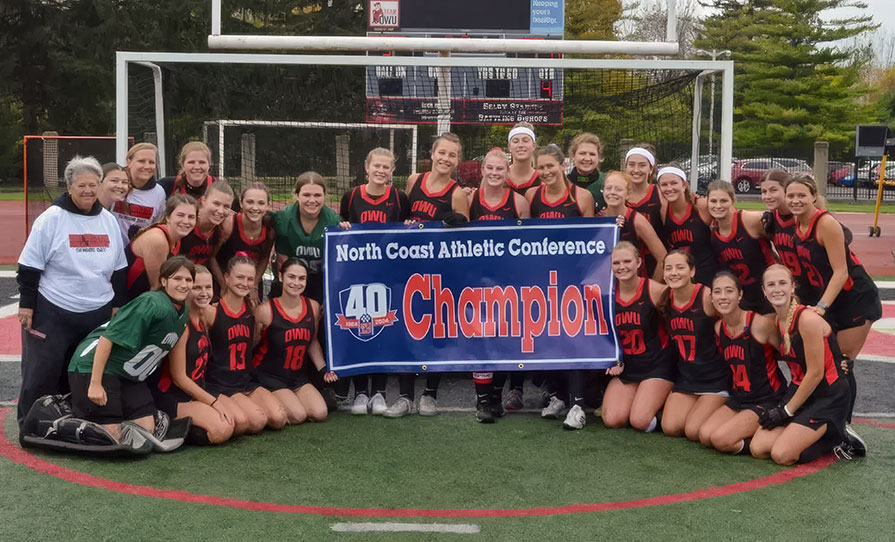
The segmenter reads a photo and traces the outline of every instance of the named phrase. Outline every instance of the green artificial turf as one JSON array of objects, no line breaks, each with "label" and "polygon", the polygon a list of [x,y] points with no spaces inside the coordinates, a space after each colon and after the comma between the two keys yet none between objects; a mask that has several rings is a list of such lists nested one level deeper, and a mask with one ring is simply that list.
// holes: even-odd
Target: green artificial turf
[{"label": "green artificial turf", "polygon": [[[768,462],[742,457],[724,456],[679,439],[604,429],[593,419],[583,432],[563,432],[558,422],[546,422],[531,416],[511,416],[492,426],[476,425],[469,415],[442,415],[433,419],[414,417],[398,420],[353,417],[341,414],[326,424],[287,428],[284,432],[244,438],[217,448],[189,448],[170,454],[135,460],[86,459],[48,453],[37,454],[54,463],[111,479],[197,493],[288,504],[371,507],[466,508],[523,508],[630,499],[678,493],[760,477],[785,470]],[[866,460],[839,463],[807,477],[753,491],[704,500],[614,511],[521,518],[359,518],[261,512],[137,496],[82,486],[39,473],[0,458],[0,525],[7,540],[417,540],[833,540],[889,540],[895,516],[895,430],[859,425],[871,451]],[[333,522],[473,523],[482,529],[479,535],[396,533],[334,533],[329,528]],[[8,419],[5,429],[15,432]]]}]

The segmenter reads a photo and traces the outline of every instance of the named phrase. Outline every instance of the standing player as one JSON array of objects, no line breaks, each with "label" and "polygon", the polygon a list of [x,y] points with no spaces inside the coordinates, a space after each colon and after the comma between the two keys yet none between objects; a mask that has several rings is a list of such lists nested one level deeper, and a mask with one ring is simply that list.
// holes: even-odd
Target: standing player
[{"label": "standing player", "polygon": [[784,397],[777,406],[763,411],[759,419],[761,426],[754,435],[750,447],[753,457],[770,458],[782,465],[810,461],[831,450],[846,459],[866,455],[866,448],[860,439],[852,437],[844,430],[848,413],[850,391],[841,369],[843,358],[831,326],[815,312],[800,304],[795,296],[792,276],[787,267],[778,264],[770,267],[764,272],[762,283],[765,294],[776,312],[776,325],[780,340],[780,354],[790,367],[792,382]]},{"label": "standing player", "polygon": [[[423,221],[437,220],[449,225],[454,225],[468,221],[469,215],[469,203],[466,193],[462,190],[457,190],[458,185],[451,175],[458,165],[462,151],[460,140],[454,133],[442,133],[435,141],[431,151],[432,171],[422,174],[414,174],[408,179],[407,192],[410,205],[409,218],[414,221]],[[410,413],[415,392],[415,378],[413,374],[401,374],[399,378],[399,399],[383,413],[387,417],[398,418]],[[419,401],[419,414],[425,416],[437,415],[437,391],[441,376],[438,372],[427,375],[426,387]]]},{"label": "standing player", "polygon": [[602,145],[599,137],[591,133],[586,132],[578,135],[573,139],[568,151],[568,155],[573,165],[568,177],[572,184],[588,190],[594,198],[596,211],[603,209],[607,203],[603,200],[603,188],[606,175],[600,172],[599,165],[602,160]]},{"label": "standing player", "polygon": [[213,259],[215,249],[219,246],[220,226],[230,216],[234,195],[232,189],[226,181],[218,181],[211,185],[199,201],[199,207],[196,225],[192,231],[181,240],[180,253],[185,256],[196,264],[204,264]]},{"label": "standing player", "polygon": [[662,231],[665,246],[670,250],[676,249],[688,252],[693,256],[695,263],[695,281],[704,285],[709,285],[717,270],[717,263],[712,251],[710,225],[711,221],[705,198],[692,196],[686,183],[686,174],[678,167],[672,165],[660,168],[658,175],[658,184],[664,198],[661,213],[663,222]]},{"label": "standing player", "polygon": [[144,142],[135,145],[129,149],[126,158],[126,168],[132,189],[125,199],[116,204],[113,212],[118,220],[125,244],[129,242],[137,233],[157,221],[164,211],[166,199],[165,191],[155,180],[158,149],[154,144]]},{"label": "standing player", "polygon": [[709,184],[707,191],[708,210],[713,219],[711,230],[711,246],[715,257],[722,269],[728,269],[736,275],[743,291],[742,308],[764,314],[773,312],[761,290],[760,276],[769,265],[777,263],[777,258],[764,231],[761,212],[737,210],[734,205],[736,196],[730,182],[718,180]]},{"label": "standing player", "polygon": [[245,253],[255,264],[255,288],[252,296],[254,301],[260,301],[263,293],[262,288],[263,275],[269,266],[274,239],[273,229],[263,223],[263,219],[270,209],[270,197],[268,189],[263,183],[257,182],[249,185],[243,190],[240,199],[241,212],[234,213],[231,220],[226,220],[221,224],[219,242],[214,262],[210,262],[215,278],[216,291],[220,291],[224,285],[222,270],[237,253]]},{"label": "standing player", "polygon": [[813,311],[826,319],[833,326],[837,341],[842,350],[851,393],[851,401],[848,412],[848,422],[850,423],[857,391],[852,365],[867,339],[872,323],[882,317],[882,308],[878,289],[860,262],[847,246],[842,226],[825,210],[816,208],[817,190],[813,177],[808,174],[799,174],[786,185],[786,201],[796,223],[795,229],[797,254],[804,278],[810,285],[807,298],[802,300]]},{"label": "standing player", "polygon": [[275,429],[282,429],[287,421],[287,414],[284,408],[270,392],[251,380],[251,360],[254,343],[255,321],[253,314],[246,301],[254,286],[254,262],[245,256],[237,255],[229,263],[224,277],[226,288],[208,324],[211,354],[206,373],[206,390],[214,396],[222,394],[231,398],[247,417],[247,432],[252,433],[260,432],[265,426]]},{"label": "standing player", "polygon": [[674,385],[676,356],[674,348],[670,348],[669,339],[662,317],[657,308],[659,300],[668,295],[666,286],[640,275],[638,271],[642,266],[642,260],[635,246],[627,241],[620,241],[612,251],[612,271],[617,280],[615,300],[616,306],[615,327],[620,339],[623,351],[623,357],[618,366],[607,371],[613,378],[607,386],[604,396],[601,414],[604,424],[610,428],[622,428],[629,424],[638,430],[652,433],[659,424],[659,413]]},{"label": "standing player", "polygon": [[686,436],[689,440],[698,441],[700,427],[714,412],[724,404],[729,394],[730,371],[719,352],[714,332],[716,312],[711,303],[709,288],[702,284],[694,284],[692,280],[696,272],[693,256],[688,252],[672,249],[665,257],[663,265],[666,283],[671,289],[665,313],[670,335],[678,351],[678,376],[672,391],[665,403],[662,421],[663,432],[670,436]]},{"label": "standing player", "polygon": [[164,262],[160,270],[160,288],[144,294],[124,306],[110,321],[97,328],[78,345],[69,365],[69,380],[72,391],[71,403],[74,416],[101,424],[116,440],[120,438],[120,424],[131,419],[151,433],[155,431],[155,417],[157,410],[146,379],[157,369],[163,359],[179,340],[189,317],[184,303],[191,290],[194,274],[193,264],[183,257],[174,257]]},{"label": "standing player", "polygon": [[[485,155],[482,166],[482,180],[480,186],[471,194],[470,213],[470,221],[480,221],[530,218],[529,204],[522,195],[509,188],[507,184],[508,165],[505,153],[499,148],[494,148]],[[499,417],[505,414],[501,404],[503,388],[507,377],[507,372],[501,372],[495,377],[493,372],[473,372],[473,378],[477,394],[476,413],[476,420],[482,423],[492,423],[495,417]]]},{"label": "standing player", "polygon": [[162,263],[179,252],[181,240],[195,228],[198,204],[190,195],[176,194],[167,200],[164,214],[158,223],[140,232],[126,248],[126,255],[129,267],[127,277],[127,296],[130,301],[144,292],[158,287],[159,270]]},{"label": "standing player", "polygon": [[532,125],[526,122],[520,122],[513,126],[508,135],[508,150],[512,159],[508,174],[507,185],[516,192],[525,195],[528,189],[540,185],[534,156],[536,149],[536,140]]},{"label": "standing player", "polygon": [[[663,260],[666,250],[648,219],[643,215],[635,211],[626,204],[632,185],[631,177],[627,174],[617,171],[611,171],[606,176],[603,186],[603,198],[605,202],[605,206],[600,216],[615,217],[623,217],[623,223],[620,228],[619,235],[619,240],[629,242],[638,249],[639,254],[645,250]],[[657,268],[651,278],[660,282],[664,280],[662,269]],[[640,266],[638,271],[642,276],[646,276],[646,266]]]},{"label": "standing player", "polygon": [[[656,155],[655,148],[647,143],[642,143],[627,152],[624,162],[624,171],[632,178],[632,187],[627,199],[628,205],[634,210],[645,216],[661,239],[665,239],[662,233],[662,219],[661,210],[663,201],[659,190],[655,183],[656,163]],[[661,274],[661,267],[657,264],[663,259],[654,257],[648,250],[643,250],[643,257],[647,276],[654,276],[658,267]]]},{"label": "standing player", "polygon": [[205,195],[207,190],[216,180],[209,174],[211,165],[211,151],[205,143],[197,141],[193,141],[185,144],[182,148],[178,157],[179,173],[174,177],[166,177],[158,181],[168,197],[176,192],[190,195],[198,200]]},{"label": "standing player", "polygon": [[744,291],[735,275],[728,271],[720,271],[712,282],[712,304],[722,317],[715,325],[715,331],[719,341],[719,349],[732,374],[731,397],[700,427],[699,438],[703,445],[714,448],[725,453],[738,454],[749,449],[749,441],[759,427],[759,414],[777,405],[786,389],[785,381],[777,362],[777,335],[772,316],[763,315],[741,308]]},{"label": "standing player", "polygon": [[541,182],[540,186],[529,188],[526,193],[526,198],[530,204],[532,218],[594,217],[595,213],[594,197],[587,190],[571,184],[565,174],[564,167],[565,160],[558,146],[551,144],[538,149],[537,156],[538,177]]},{"label": "standing player", "polygon": [[[387,223],[402,222],[408,217],[410,205],[406,194],[395,188],[391,183],[394,170],[394,155],[390,150],[380,147],[370,150],[365,160],[366,184],[354,188],[341,198],[340,213],[343,220],[350,223]],[[369,411],[374,415],[383,415],[387,409],[386,396],[387,374],[354,375],[355,399],[351,409],[352,414],[365,415]],[[372,380],[372,396],[370,392],[370,380]]]},{"label": "standing player", "polygon": [[326,373],[326,365],[316,331],[320,318],[320,304],[302,295],[307,281],[307,268],[305,263],[297,258],[290,258],[280,268],[280,279],[283,286],[283,294],[255,308],[255,333],[261,339],[254,354],[252,380],[270,392],[287,413],[288,424],[300,424],[307,420],[322,422],[327,418],[327,407],[322,396],[310,382],[302,368],[308,357],[326,382],[334,382],[337,378],[334,373]]},{"label": "standing player", "polygon": [[208,445],[222,443],[235,434],[242,434],[246,428],[246,417],[225,395],[214,396],[204,390],[205,374],[210,351],[210,343],[204,321],[208,314],[213,293],[211,272],[203,266],[196,265],[192,290],[187,299],[189,316],[185,331],[163,365],[158,379],[153,383],[152,390],[157,407],[173,418],[191,417],[191,426],[187,440],[192,444]]}]

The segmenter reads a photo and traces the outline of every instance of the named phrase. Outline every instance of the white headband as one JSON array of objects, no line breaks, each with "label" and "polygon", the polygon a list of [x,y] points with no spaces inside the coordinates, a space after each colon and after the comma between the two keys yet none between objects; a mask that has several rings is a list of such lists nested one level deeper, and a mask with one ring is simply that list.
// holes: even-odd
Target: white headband
[{"label": "white headband", "polygon": [[677,167],[673,166],[667,166],[662,168],[658,171],[657,178],[658,179],[665,174],[673,174],[680,177],[682,180],[686,180],[687,176],[685,172],[681,169]]},{"label": "white headband", "polygon": [[649,162],[651,166],[655,166],[655,159],[653,155],[647,150],[643,148],[639,147],[632,147],[627,153],[625,158],[625,162],[633,155],[637,155],[645,157]]},{"label": "white headband", "polygon": [[509,133],[508,138],[508,142],[511,141],[514,136],[522,134],[529,136],[534,143],[536,140],[534,132],[530,128],[519,126],[512,129]]}]

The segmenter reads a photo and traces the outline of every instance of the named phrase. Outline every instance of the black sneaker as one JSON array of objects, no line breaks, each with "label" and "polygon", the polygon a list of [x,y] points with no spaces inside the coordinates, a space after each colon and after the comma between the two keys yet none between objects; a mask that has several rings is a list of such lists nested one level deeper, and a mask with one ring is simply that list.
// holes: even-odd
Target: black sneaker
[{"label": "black sneaker", "polygon": [[482,423],[494,423],[495,420],[491,405],[484,403],[478,403],[476,406],[476,411],[475,418],[477,422]]},{"label": "black sneaker", "polygon": [[500,418],[506,416],[507,412],[502,404],[501,398],[499,395],[491,398],[490,408],[493,418]]},{"label": "black sneaker", "polygon": [[847,423],[845,433],[845,442],[848,446],[849,455],[853,457],[865,457],[867,452],[866,443],[851,426],[851,425]]}]

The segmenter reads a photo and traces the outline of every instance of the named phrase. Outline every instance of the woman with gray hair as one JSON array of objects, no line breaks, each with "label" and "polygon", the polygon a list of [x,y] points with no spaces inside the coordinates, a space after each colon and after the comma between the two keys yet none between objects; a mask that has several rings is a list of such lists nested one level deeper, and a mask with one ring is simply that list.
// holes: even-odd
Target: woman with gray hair
[{"label": "woman with gray hair", "polygon": [[75,156],[67,165],[64,174],[67,191],[36,219],[18,261],[17,279],[20,295],[18,318],[22,326],[22,386],[19,396],[17,417],[20,425],[34,401],[44,395],[65,393],[68,389],[66,368],[78,343],[95,328],[107,321],[124,300],[127,265],[122,237],[115,217],[99,203],[97,197],[103,171],[96,158]]}]

